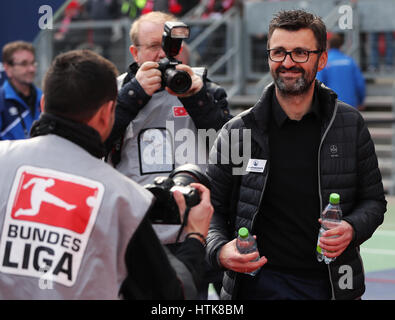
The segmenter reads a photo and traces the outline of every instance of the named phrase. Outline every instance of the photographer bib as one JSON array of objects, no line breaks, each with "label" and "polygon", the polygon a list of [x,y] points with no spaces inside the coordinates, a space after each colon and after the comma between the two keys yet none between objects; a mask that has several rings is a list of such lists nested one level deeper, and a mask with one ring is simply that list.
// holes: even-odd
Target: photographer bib
[{"label": "photographer bib", "polygon": [[154,94],[150,100],[128,127],[124,138],[121,156],[121,160],[117,167],[120,172],[131,178],[138,183],[142,185],[152,183],[155,177],[160,176],[166,176],[177,167],[186,163],[190,163],[197,164],[204,172],[206,168],[207,156],[206,143],[199,137],[197,129],[185,108],[177,97],[171,95],[164,90]]},{"label": "photographer bib", "polygon": [[[178,98],[170,95],[167,91],[163,90],[154,94],[147,104],[129,125],[126,131],[121,152],[121,159],[116,169],[143,186],[152,183],[157,176],[166,176],[177,167],[186,163],[196,164],[205,172],[207,160],[206,143],[198,136],[195,124]],[[156,224],[152,226],[163,244],[175,242],[180,226],[177,225]],[[179,239],[183,240],[184,235]]]}]

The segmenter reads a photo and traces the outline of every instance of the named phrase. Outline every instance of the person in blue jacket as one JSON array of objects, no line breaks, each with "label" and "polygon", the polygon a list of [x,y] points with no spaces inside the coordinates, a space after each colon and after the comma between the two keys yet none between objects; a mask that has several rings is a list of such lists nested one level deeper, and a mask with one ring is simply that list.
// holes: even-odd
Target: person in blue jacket
[{"label": "person in blue jacket", "polygon": [[7,44],[3,47],[2,56],[3,65],[8,79],[4,81],[3,85],[0,88],[0,140],[8,140],[23,139],[28,137],[33,121],[38,119],[40,114],[40,100],[43,92],[33,84],[36,73],[37,64],[35,60],[35,51],[33,45],[27,42],[21,41],[15,41]]},{"label": "person in blue jacket", "polygon": [[317,73],[317,79],[324,83],[328,87],[337,93],[338,99],[358,109],[362,109],[366,93],[365,84],[365,80],[359,68],[354,59],[341,52],[340,49],[343,44],[343,37],[339,34],[333,34],[329,40],[328,61],[326,67],[321,71]]}]

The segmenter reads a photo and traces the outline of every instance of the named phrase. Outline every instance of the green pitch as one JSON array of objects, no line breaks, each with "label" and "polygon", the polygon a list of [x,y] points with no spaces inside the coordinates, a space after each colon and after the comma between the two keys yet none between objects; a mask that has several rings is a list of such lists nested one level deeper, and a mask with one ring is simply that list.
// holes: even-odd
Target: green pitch
[{"label": "green pitch", "polygon": [[364,262],[365,272],[376,271],[391,269],[395,269],[395,197],[387,197],[387,210],[383,224],[379,227],[370,239],[361,246],[361,255]]}]

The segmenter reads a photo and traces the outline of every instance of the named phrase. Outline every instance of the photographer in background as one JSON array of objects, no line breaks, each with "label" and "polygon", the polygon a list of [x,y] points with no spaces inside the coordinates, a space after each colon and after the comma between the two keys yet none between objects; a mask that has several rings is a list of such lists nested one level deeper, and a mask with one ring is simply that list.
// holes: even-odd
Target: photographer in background
[{"label": "photographer in background", "polygon": [[[176,65],[176,70],[183,70],[190,75],[192,82],[190,89],[185,93],[177,94],[168,88],[162,88],[162,72],[158,69],[160,60],[167,56],[162,47],[162,39],[165,21],[177,21],[173,15],[155,11],[141,16],[132,24],[130,35],[132,43],[130,50],[135,62],[129,66],[129,70],[118,78],[122,88],[119,91],[116,109],[116,116],[113,130],[106,144],[109,150],[116,148],[112,153],[110,158],[113,165],[121,172],[141,184],[151,183],[158,174],[170,172],[179,165],[177,157],[174,157],[174,151],[181,142],[174,142],[174,136],[169,137],[174,146],[164,145],[160,150],[170,148],[172,158],[176,162],[164,168],[159,165],[144,169],[145,165],[142,155],[143,151],[139,149],[139,144],[144,137],[140,134],[143,130],[156,128],[161,130],[166,127],[166,121],[172,121],[174,125],[174,132],[187,128],[192,130],[197,136],[197,129],[212,129],[219,130],[231,117],[229,113],[225,90],[195,74],[192,68],[183,64]],[[206,170],[204,164],[195,163],[203,166],[202,171]]]},{"label": "photographer in background", "polygon": [[[188,235],[173,254],[163,247],[152,228],[149,218],[154,207],[152,194],[101,160],[105,153],[104,141],[111,131],[115,115],[115,103],[117,94],[116,69],[112,63],[97,54],[87,50],[77,50],[58,55],[47,73],[44,82],[44,97],[41,101],[43,112],[31,129],[32,139],[0,142],[0,178],[3,183],[0,195],[0,259],[0,299],[115,299],[119,298],[136,299],[196,299],[197,287],[200,282],[205,253],[204,244],[213,210],[210,201],[210,191],[201,184],[191,184],[199,193],[201,201],[190,209],[185,229]],[[179,191],[172,193],[182,216],[186,210],[185,199]]]},{"label": "photographer in background", "polygon": [[[196,159],[200,156],[198,148],[198,129],[213,129],[218,131],[230,118],[225,90],[213,83],[208,81],[194,73],[192,68],[183,64],[178,64],[175,69],[187,72],[191,79],[190,89],[183,93],[176,93],[167,87],[163,89],[162,82],[163,73],[158,69],[159,61],[171,54],[163,49],[162,44],[165,22],[177,20],[173,15],[155,11],[139,17],[131,26],[130,35],[132,43],[130,51],[135,61],[129,68],[127,73],[117,79],[123,84],[118,95],[114,128],[106,144],[109,150],[113,149],[110,159],[117,170],[142,185],[152,183],[155,177],[168,174],[180,165],[184,164],[176,152],[180,145],[187,146],[187,152],[194,151],[194,161],[187,161],[198,165],[204,173],[207,162],[199,163]],[[178,231],[177,227],[153,225],[163,243],[169,243],[174,242]],[[186,142],[175,139],[175,134],[187,131],[193,133],[194,137]],[[147,154],[156,160],[161,159],[150,164],[146,158]],[[204,160],[208,155],[208,148],[205,148]],[[173,126],[172,130],[167,128],[168,123]],[[221,273],[218,278],[222,277]]]}]

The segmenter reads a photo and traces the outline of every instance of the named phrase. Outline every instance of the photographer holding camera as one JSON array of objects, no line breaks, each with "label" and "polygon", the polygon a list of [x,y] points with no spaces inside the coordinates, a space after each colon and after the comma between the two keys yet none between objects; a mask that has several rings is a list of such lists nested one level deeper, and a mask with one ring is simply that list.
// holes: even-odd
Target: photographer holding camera
[{"label": "photographer holding camera", "polygon": [[[140,184],[152,183],[156,176],[170,173],[175,168],[183,163],[175,153],[176,148],[183,143],[176,140],[174,136],[181,130],[190,130],[194,135],[194,145],[186,151],[193,150],[195,155],[193,163],[198,164],[204,172],[207,162],[200,163],[196,160],[198,155],[197,129],[213,129],[217,131],[231,118],[228,107],[225,90],[202,76],[197,75],[194,70],[203,68],[192,68],[184,64],[176,62],[176,56],[182,51],[181,41],[189,36],[189,29],[184,24],[177,22],[175,16],[161,12],[152,12],[141,16],[132,24],[130,35],[132,43],[130,51],[135,61],[129,68],[128,72],[118,77],[120,89],[118,95],[114,127],[106,144],[110,154],[110,160],[116,169]],[[152,146],[155,161],[148,162],[144,156]],[[171,123],[172,129],[167,128],[167,123]],[[156,158],[158,154],[162,154],[161,159]]]},{"label": "photographer holding camera", "polygon": [[105,153],[104,141],[111,131],[114,120],[117,91],[117,70],[112,63],[92,51],[78,50],[58,55],[44,78],[44,98],[40,101],[43,112],[38,120],[33,125],[30,140],[0,141],[0,178],[3,183],[0,195],[0,299],[116,299],[120,297],[128,299],[195,299],[202,276],[205,253],[204,244],[213,210],[210,201],[210,192],[203,184],[191,183],[190,187],[199,193],[199,203],[188,209],[181,191],[174,190],[172,194],[181,215],[188,211],[188,217],[184,217],[186,238],[172,254],[161,244],[150,222],[151,212],[155,206],[152,194],[101,160]]},{"label": "photographer holding camera", "polygon": [[[130,51],[135,61],[129,68],[128,72],[118,78],[120,89],[118,95],[114,128],[106,143],[108,150],[112,150],[109,158],[116,169],[141,185],[152,184],[157,176],[166,176],[175,169],[186,162],[197,164],[204,173],[207,164],[208,146],[205,141],[198,140],[198,129],[213,129],[217,131],[231,118],[224,89],[206,79],[204,72],[202,77],[195,73],[196,69],[178,62],[175,58],[182,51],[181,41],[189,36],[189,29],[172,15],[161,12],[152,12],[141,16],[133,22],[130,32],[131,42]],[[174,243],[180,227],[160,224],[153,227],[163,243]],[[214,280],[208,282],[221,283],[222,272],[214,275]],[[190,134],[186,140],[176,139],[177,135],[186,132]],[[185,161],[184,152],[192,156],[193,160]],[[197,161],[200,156],[204,161]],[[182,152],[176,152],[180,148]]]}]

